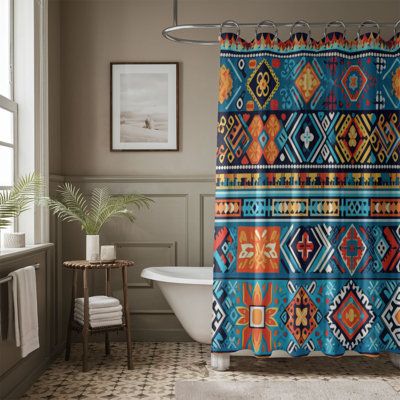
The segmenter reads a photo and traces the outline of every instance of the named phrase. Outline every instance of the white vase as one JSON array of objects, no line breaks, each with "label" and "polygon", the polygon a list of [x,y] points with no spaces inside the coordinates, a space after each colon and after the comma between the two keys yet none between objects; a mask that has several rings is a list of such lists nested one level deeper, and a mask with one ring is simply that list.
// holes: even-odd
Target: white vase
[{"label": "white vase", "polygon": [[14,233],[10,232],[5,232],[3,236],[3,247],[6,248],[24,248],[26,245],[25,237],[25,233],[21,233],[17,232]]},{"label": "white vase", "polygon": [[92,262],[99,261],[100,259],[100,244],[99,235],[87,235],[86,238],[86,260]]}]

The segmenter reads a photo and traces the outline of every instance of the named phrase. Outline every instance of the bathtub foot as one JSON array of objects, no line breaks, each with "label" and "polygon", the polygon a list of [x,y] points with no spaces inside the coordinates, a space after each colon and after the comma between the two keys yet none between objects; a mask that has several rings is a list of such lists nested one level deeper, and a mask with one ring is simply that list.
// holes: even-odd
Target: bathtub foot
[{"label": "bathtub foot", "polygon": [[230,365],[230,354],[228,353],[211,353],[211,366],[213,370],[220,371],[225,371],[229,369]]},{"label": "bathtub foot", "polygon": [[390,358],[394,366],[400,369],[400,354],[396,354],[392,353],[390,354]]}]

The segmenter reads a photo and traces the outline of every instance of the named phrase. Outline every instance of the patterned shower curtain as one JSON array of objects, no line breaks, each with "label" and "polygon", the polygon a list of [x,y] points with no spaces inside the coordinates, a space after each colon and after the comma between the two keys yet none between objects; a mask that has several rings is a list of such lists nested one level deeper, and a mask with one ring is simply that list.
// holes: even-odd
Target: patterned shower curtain
[{"label": "patterned shower curtain", "polygon": [[339,33],[332,33],[320,41],[308,40],[307,35],[298,33],[286,41],[274,41],[272,34],[259,34],[250,44],[234,34],[228,33],[221,36],[216,183],[212,352],[232,352],[248,348],[258,356],[269,355],[275,350],[283,350],[294,356],[306,355],[313,350],[336,356],[348,350],[369,354],[388,352],[400,353],[400,90],[400,34],[387,41],[372,32],[353,40],[349,40]]}]

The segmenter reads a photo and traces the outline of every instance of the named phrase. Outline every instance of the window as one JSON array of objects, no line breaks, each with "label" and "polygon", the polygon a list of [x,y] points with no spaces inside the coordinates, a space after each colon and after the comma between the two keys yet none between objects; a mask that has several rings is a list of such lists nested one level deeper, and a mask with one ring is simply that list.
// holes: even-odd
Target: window
[{"label": "window", "polygon": [[13,0],[0,0],[0,189],[7,189],[11,187],[14,182],[16,159],[16,154],[17,112],[17,105],[13,97],[13,89],[12,76],[13,70],[12,66],[13,62]]},{"label": "window", "polygon": [[[48,2],[36,0],[0,0],[0,189],[8,190],[14,183],[16,177],[34,172],[39,173],[47,182],[48,176],[48,130],[47,125],[48,119],[47,106],[48,102],[47,87],[47,8]],[[48,242],[48,209],[44,206],[37,206],[31,207],[15,221],[15,228],[25,233],[28,244]]]}]

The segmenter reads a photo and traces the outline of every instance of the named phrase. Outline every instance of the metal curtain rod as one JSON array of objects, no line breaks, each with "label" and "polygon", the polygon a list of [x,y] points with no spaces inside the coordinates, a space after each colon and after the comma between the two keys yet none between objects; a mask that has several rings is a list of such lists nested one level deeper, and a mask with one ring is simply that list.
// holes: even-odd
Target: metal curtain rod
[{"label": "metal curtain rod", "polygon": [[[12,276],[8,276],[2,279],[0,279],[0,284],[2,284],[10,281],[14,278]],[[36,269],[35,270],[39,269],[40,265],[41,264],[36,264],[32,266]]]},{"label": "metal curtain rod", "polygon": [[241,23],[231,20],[226,21],[220,24],[215,23],[197,24],[178,24],[178,0],[173,0],[173,25],[164,29],[161,34],[167,39],[174,42],[180,43],[204,45],[215,45],[219,44],[219,41],[206,41],[194,39],[180,38],[172,34],[175,32],[188,30],[219,29],[221,34],[223,28],[234,28],[237,34],[240,35],[240,27],[247,27],[254,28],[257,35],[259,29],[263,26],[273,28],[275,37],[277,37],[278,31],[278,27],[291,27],[291,35],[295,26],[306,28],[310,37],[311,31],[311,27],[325,27],[325,36],[327,33],[327,29],[331,26],[341,26],[345,34],[346,27],[351,26],[358,27],[357,37],[359,36],[362,28],[369,27],[375,27],[380,34],[380,28],[384,26],[393,27],[394,33],[395,35],[400,25],[400,20],[395,23],[383,22],[385,23],[378,23],[372,20],[367,20],[363,22],[350,22],[334,21],[325,23],[321,22],[310,23],[301,20],[294,23],[284,22],[277,23],[267,20],[257,23]]}]

